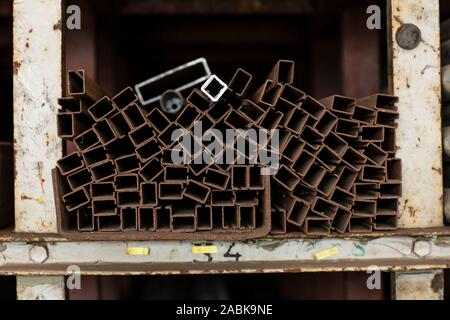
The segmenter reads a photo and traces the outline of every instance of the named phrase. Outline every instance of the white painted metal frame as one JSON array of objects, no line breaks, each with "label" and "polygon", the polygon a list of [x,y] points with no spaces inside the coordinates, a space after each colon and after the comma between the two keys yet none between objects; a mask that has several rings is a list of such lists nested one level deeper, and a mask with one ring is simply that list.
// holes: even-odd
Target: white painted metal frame
[{"label": "white painted metal frame", "polygon": [[[259,241],[244,243],[215,242],[219,253],[208,255],[195,255],[191,253],[192,242],[57,242],[45,244],[49,256],[44,259],[33,258],[33,244],[17,242],[4,243],[1,247],[0,274],[41,274],[64,275],[69,264],[78,264],[84,274],[147,274],[239,272],[277,272],[366,270],[375,263],[384,270],[448,268],[450,264],[450,238],[428,238],[421,242],[412,237],[387,237],[376,239],[340,239],[269,241]],[[56,219],[50,173],[62,151],[62,144],[56,136],[56,99],[61,95],[62,69],[61,0],[14,0],[14,101],[16,169],[16,232],[51,233],[56,232]],[[391,53],[393,93],[400,97],[399,107],[401,114],[398,139],[399,155],[403,160],[404,196],[401,203],[401,227],[422,227],[441,226],[443,222],[440,114],[440,84],[438,0],[390,0],[389,20],[391,24],[389,43]],[[411,51],[400,49],[395,42],[395,32],[401,24],[407,22],[415,23],[421,30],[423,39],[419,47]],[[320,262],[316,261],[313,254],[334,246],[339,247],[339,253]],[[130,256],[126,254],[126,247],[150,247],[149,256]],[[20,279],[18,289],[24,284]]]}]

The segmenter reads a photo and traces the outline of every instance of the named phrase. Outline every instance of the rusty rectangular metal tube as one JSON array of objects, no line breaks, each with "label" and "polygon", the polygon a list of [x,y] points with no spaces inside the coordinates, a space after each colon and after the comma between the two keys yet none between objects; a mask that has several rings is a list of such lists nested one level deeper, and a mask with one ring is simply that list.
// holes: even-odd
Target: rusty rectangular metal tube
[{"label": "rusty rectangular metal tube", "polygon": [[155,231],[155,227],[154,208],[140,207],[139,206],[137,215],[138,225],[138,231]]},{"label": "rusty rectangular metal tube", "polygon": [[139,189],[139,179],[137,174],[119,174],[114,177],[114,180],[115,190],[120,191],[134,191]]},{"label": "rusty rectangular metal tube", "polygon": [[67,180],[71,189],[74,190],[87,185],[91,183],[92,181],[91,173],[89,171],[86,167],[84,167],[68,175],[67,176]]},{"label": "rusty rectangular metal tube", "polygon": [[249,168],[249,189],[252,190],[264,190],[264,182],[262,172],[261,173],[262,168],[257,166],[254,166]]},{"label": "rusty rectangular metal tube", "polygon": [[108,158],[107,153],[102,145],[100,145],[87,150],[85,150],[82,154],[82,156],[84,160],[84,163],[89,167],[109,159]]},{"label": "rusty rectangular metal tube", "polygon": [[114,198],[106,198],[102,199],[93,199],[92,202],[92,211],[94,216],[107,216],[118,215],[117,202],[118,201]]},{"label": "rusty rectangular metal tube", "polygon": [[386,162],[386,181],[389,182],[401,182],[402,178],[402,166],[401,159],[388,159]]},{"label": "rusty rectangular metal tube", "polygon": [[182,183],[164,182],[162,182],[158,184],[158,198],[161,200],[179,200],[183,199],[183,193],[184,187]]},{"label": "rusty rectangular metal tube", "polygon": [[287,223],[286,213],[284,209],[272,209],[271,216],[271,234],[285,234],[287,231]]},{"label": "rusty rectangular metal tube", "polygon": [[257,206],[259,203],[258,194],[251,190],[236,190],[238,191],[234,191],[235,195],[235,203],[239,206]]},{"label": "rusty rectangular metal tube", "polygon": [[397,110],[397,107],[395,105],[398,101],[398,97],[392,95],[384,94],[376,94],[374,95],[373,95],[358,99],[357,102],[360,105],[370,108],[379,108],[391,110]]},{"label": "rusty rectangular metal tube", "polygon": [[196,230],[196,216],[191,214],[172,214],[171,219],[171,231],[174,232],[195,232]]},{"label": "rusty rectangular metal tube", "polygon": [[241,190],[248,189],[249,187],[249,179],[250,181],[249,172],[249,167],[247,166],[233,166],[231,172],[231,186],[233,190]]},{"label": "rusty rectangular metal tube", "polygon": [[347,231],[350,221],[352,214],[350,211],[344,210],[340,208],[334,218],[332,224],[331,228],[339,233],[344,233]]},{"label": "rusty rectangular metal tube", "polygon": [[396,143],[396,134],[395,129],[389,128],[384,128],[384,140],[381,144],[381,148],[385,151],[389,153],[395,153],[397,148]]},{"label": "rusty rectangular metal tube", "polygon": [[241,229],[252,230],[256,229],[256,208],[252,206],[239,206],[239,207],[238,228]]},{"label": "rusty rectangular metal tube", "polygon": [[247,95],[248,91],[249,91],[252,79],[252,75],[244,70],[240,68],[238,68],[228,85],[228,87],[237,97],[241,98]]},{"label": "rusty rectangular metal tube", "polygon": [[211,192],[211,189],[207,186],[202,183],[196,181],[191,179],[188,183],[185,190],[184,191],[183,196],[184,196],[193,200],[205,204]]},{"label": "rusty rectangular metal tube", "polygon": [[301,177],[304,177],[309,170],[313,164],[315,160],[315,156],[307,150],[303,150],[302,152],[296,161],[292,166],[292,168],[295,172],[295,173]]},{"label": "rusty rectangular metal tube", "polygon": [[359,200],[367,200],[376,199],[380,196],[379,185],[375,183],[356,182],[354,185],[354,192],[356,195],[356,199]]},{"label": "rusty rectangular metal tube", "polygon": [[112,115],[111,115],[107,121],[109,122],[112,129],[117,138],[122,138],[128,135],[131,130],[130,126],[126,120],[124,114],[120,112],[118,112]]},{"label": "rusty rectangular metal tube", "polygon": [[234,192],[231,190],[212,190],[211,193],[211,205],[214,206],[222,206],[224,207],[229,206],[233,206],[235,205],[235,201]]},{"label": "rusty rectangular metal tube", "polygon": [[358,121],[347,119],[339,118],[336,127],[335,132],[342,137],[357,138],[359,133],[360,127],[360,125]]},{"label": "rusty rectangular metal tube", "polygon": [[366,162],[367,158],[362,154],[353,148],[352,147],[348,147],[342,156],[342,161],[352,169],[356,171],[359,171]]},{"label": "rusty rectangular metal tube", "polygon": [[169,165],[164,168],[164,180],[168,182],[187,182],[188,180],[188,169],[186,166],[174,165]]},{"label": "rusty rectangular metal tube", "polygon": [[81,152],[88,149],[93,147],[100,143],[100,140],[97,134],[93,129],[89,129],[82,133],[76,137],[75,137],[73,141],[77,150]]},{"label": "rusty rectangular metal tube", "polygon": [[111,99],[114,104],[121,110],[125,108],[131,104],[138,102],[138,98],[134,91],[131,87],[127,87],[120,92]]},{"label": "rusty rectangular metal tube", "polygon": [[305,146],[305,142],[297,137],[293,135],[291,135],[288,140],[282,152],[282,155],[288,162],[295,163],[301,155],[304,147]]},{"label": "rusty rectangular metal tube", "polygon": [[325,137],[324,142],[325,146],[326,145],[337,154],[342,157],[343,153],[344,154],[348,147],[348,143],[342,138],[338,135],[333,132],[331,132]]},{"label": "rusty rectangular metal tube", "polygon": [[375,200],[355,200],[355,202],[352,209],[353,213],[354,216],[371,217],[375,217],[377,209],[376,204],[377,206],[377,201]]},{"label": "rusty rectangular metal tube", "polygon": [[122,221],[121,217],[118,213],[117,215],[101,216],[97,216],[97,220],[98,230],[101,232],[115,232],[122,231],[122,224],[121,226]]},{"label": "rusty rectangular metal tube", "polygon": [[327,171],[324,167],[318,164],[314,163],[307,172],[306,174],[303,178],[302,182],[307,185],[314,189],[316,189],[324,177]]},{"label": "rusty rectangular metal tube", "polygon": [[146,123],[145,123],[140,126],[132,130],[129,134],[129,136],[134,146],[137,147],[139,146],[150,139],[155,137],[155,134],[151,127]]},{"label": "rusty rectangular metal tube", "polygon": [[[202,154],[198,154],[200,155],[195,156],[193,160],[188,164],[189,169],[192,174],[196,176],[199,176],[207,170],[210,166],[210,165],[204,162],[202,158]],[[201,161],[196,161],[196,160],[200,160]]]},{"label": "rusty rectangular metal tube", "polygon": [[75,172],[82,169],[85,165],[82,158],[78,152],[74,152],[70,154],[63,157],[56,162],[56,166],[59,170],[62,176],[65,176]]},{"label": "rusty rectangular metal tube", "polygon": [[81,133],[88,129],[89,125],[91,122],[88,117],[82,114],[78,114],[70,112],[57,112],[57,134],[61,139],[66,140],[70,140],[77,136]]},{"label": "rusty rectangular metal tube", "polygon": [[338,119],[335,115],[328,111],[326,111],[321,118],[317,123],[315,127],[316,130],[325,137],[334,129],[338,121]]},{"label": "rusty rectangular metal tube", "polygon": [[118,140],[116,135],[112,127],[110,122],[108,122],[106,118],[98,122],[93,126],[93,129],[96,133],[101,142],[105,147],[110,145],[116,141]]},{"label": "rusty rectangular metal tube", "polygon": [[306,97],[302,104],[300,108],[304,111],[311,117],[316,120],[320,120],[324,114],[326,110],[326,107],[321,103],[315,99],[310,96],[306,96]]},{"label": "rusty rectangular metal tube", "polygon": [[270,130],[277,128],[283,118],[283,113],[273,108],[269,108],[271,109],[268,109],[263,118],[260,124],[261,127]]},{"label": "rusty rectangular metal tube", "polygon": [[377,216],[382,215],[393,215],[398,213],[398,209],[399,203],[398,199],[378,199],[377,202]]},{"label": "rusty rectangular metal tube", "polygon": [[365,126],[361,126],[361,132],[360,134],[362,143],[363,142],[383,142],[385,138],[384,133],[386,128],[378,126],[367,125]]},{"label": "rusty rectangular metal tube", "polygon": [[64,113],[69,112],[67,113],[81,114],[90,115],[87,111],[88,107],[87,101],[85,99],[74,97],[63,97],[56,100],[58,101],[58,105],[62,108],[57,111]]},{"label": "rusty rectangular metal tube", "polygon": [[238,222],[239,215],[239,211],[238,207],[234,206],[230,206],[228,207],[224,207],[222,213],[222,228],[226,230],[231,229],[237,229],[239,225],[239,220]]},{"label": "rusty rectangular metal tube", "polygon": [[224,190],[226,189],[229,183],[230,179],[230,174],[221,170],[217,170],[212,168],[208,168],[205,175],[203,179],[203,183],[208,186],[215,189]]},{"label": "rusty rectangular metal tube", "polygon": [[351,117],[354,113],[356,101],[352,98],[338,95],[334,95],[321,99],[320,102],[322,103],[329,109],[338,116],[343,118],[347,118]]},{"label": "rusty rectangular metal tube", "polygon": [[306,126],[300,136],[300,137],[306,144],[307,145],[314,150],[318,150],[322,144],[324,140],[324,136],[318,132],[318,131],[313,128],[309,126]]},{"label": "rusty rectangular metal tube", "polygon": [[84,70],[69,70],[67,76],[67,91],[70,96],[79,97],[83,97],[91,99],[92,101],[96,101],[105,95],[102,89],[86,74]]},{"label": "rusty rectangular metal tube", "polygon": [[208,206],[196,206],[195,211],[197,223],[197,230],[202,231],[209,231],[213,229],[213,216],[212,207],[207,205]]},{"label": "rusty rectangular metal tube", "polygon": [[289,120],[285,123],[285,128],[291,131],[296,134],[300,134],[305,127],[306,124],[308,119],[308,114],[300,109],[295,109],[290,116]]},{"label": "rusty rectangular metal tube", "polygon": [[225,102],[220,101],[214,104],[213,104],[211,108],[209,109],[207,113],[214,121],[219,122],[226,117],[233,108],[229,104]]},{"label": "rusty rectangular metal tube", "polygon": [[140,170],[140,164],[138,159],[135,154],[129,154],[127,155],[121,156],[115,159],[115,165],[117,169],[118,173],[123,173],[121,174],[128,173],[132,173]]},{"label": "rusty rectangular metal tube", "polygon": [[245,99],[242,103],[240,107],[238,109],[240,112],[254,123],[259,123],[263,117],[265,113],[266,112],[257,105],[250,100]]},{"label": "rusty rectangular metal tube", "polygon": [[317,197],[316,201],[314,203],[311,207],[311,212],[319,216],[320,216],[333,220],[338,212],[339,206],[335,203],[334,202],[322,197]]},{"label": "rusty rectangular metal tube", "polygon": [[145,113],[141,107],[136,103],[134,103],[127,106],[127,107],[123,109],[123,113],[126,121],[130,127],[131,128],[135,129],[141,126],[146,123]]},{"label": "rusty rectangular metal tube", "polygon": [[140,188],[141,205],[144,206],[157,206],[158,204],[158,188],[157,184],[153,182],[154,183],[141,183]]},{"label": "rusty rectangular metal tube", "polygon": [[157,108],[155,108],[147,115],[147,119],[153,129],[160,133],[166,129],[170,124],[171,123],[169,119]]},{"label": "rusty rectangular metal tube", "polygon": [[348,192],[351,190],[358,176],[358,172],[353,170],[348,167],[344,167],[339,176],[339,179],[337,185],[338,186]]},{"label": "rusty rectangular metal tube", "polygon": [[175,123],[171,123],[167,128],[158,135],[158,139],[165,147],[169,147],[175,144],[182,136],[181,131],[177,132],[179,133],[175,135],[174,134],[178,129],[182,129],[179,125]]},{"label": "rusty rectangular metal tube", "polygon": [[138,189],[133,191],[117,191],[117,203],[118,207],[122,208],[137,207],[139,206],[141,201],[140,197],[140,193]]},{"label": "rusty rectangular metal tube", "polygon": [[352,119],[360,122],[363,124],[372,125],[375,123],[376,117],[376,111],[377,110],[358,105],[356,105],[354,110],[354,114],[352,115]]},{"label": "rusty rectangular metal tube", "polygon": [[182,127],[186,128],[190,128],[194,122],[195,121],[200,117],[201,113],[197,108],[189,104],[182,109],[175,121]]},{"label": "rusty rectangular metal tube", "polygon": [[334,174],[330,172],[326,172],[326,173],[321,181],[317,187],[317,191],[321,194],[326,197],[330,196],[334,189],[336,187],[339,180],[339,176]]},{"label": "rusty rectangular metal tube", "polygon": [[225,118],[224,120],[225,124],[226,124],[235,129],[245,129],[249,127],[251,123],[251,122],[248,118],[238,111],[236,110],[232,110]]},{"label": "rusty rectangular metal tube", "polygon": [[90,203],[90,199],[89,192],[84,188],[80,188],[78,189],[70,192],[63,195],[62,200],[66,207],[68,212],[72,212],[83,207],[84,206],[88,205]]},{"label": "rusty rectangular metal tube", "polygon": [[402,183],[400,182],[388,182],[384,183],[379,184],[379,198],[382,199],[397,199],[401,197],[402,195]]},{"label": "rusty rectangular metal tube", "polygon": [[286,83],[283,87],[280,96],[279,100],[283,100],[295,106],[299,107],[306,97],[306,95],[304,92],[288,83]]},{"label": "rusty rectangular metal tube", "polygon": [[363,182],[373,182],[377,183],[386,181],[386,168],[381,166],[371,165],[365,165],[361,168],[363,169],[360,171],[359,179]]},{"label": "rusty rectangular metal tube", "polygon": [[136,208],[122,208],[121,207],[120,212],[122,231],[137,231],[138,227],[138,216],[137,218],[138,213],[138,209]]},{"label": "rusty rectangular metal tube", "polygon": [[310,235],[329,235],[331,231],[331,221],[327,218],[322,217],[318,216],[310,216],[306,217],[305,222],[302,229],[305,234]]},{"label": "rusty rectangular metal tube", "polygon": [[388,154],[379,147],[373,143],[369,143],[369,145],[365,148],[364,153],[364,154],[367,158],[368,162],[378,166],[382,166],[388,158]]},{"label": "rusty rectangular metal tube", "polygon": [[292,199],[295,200],[289,205],[287,206],[290,207],[286,209],[287,219],[288,222],[294,225],[301,227],[303,226],[308,213],[310,208],[310,205],[296,199]]},{"label": "rusty rectangular metal tube", "polygon": [[342,208],[350,211],[355,201],[355,195],[339,187],[336,187],[336,188],[331,196],[330,200],[331,200],[336,203]]},{"label": "rusty rectangular metal tube", "polygon": [[77,209],[77,230],[80,232],[91,232],[95,230],[95,219],[92,213],[92,208],[88,207],[84,208]]},{"label": "rusty rectangular metal tube", "polygon": [[160,143],[154,138],[152,138],[140,144],[136,149],[136,154],[140,161],[144,163],[151,159],[155,157],[161,152]]},{"label": "rusty rectangular metal tube", "polygon": [[397,119],[399,118],[399,114],[398,111],[384,110],[378,109],[376,115],[376,119],[375,124],[391,128],[396,128],[397,126]]},{"label": "rusty rectangular metal tube", "polygon": [[352,216],[348,227],[348,231],[351,233],[361,233],[372,232],[373,228],[373,218],[369,217],[364,217]]},{"label": "rusty rectangular metal tube", "polygon": [[254,96],[254,98],[259,105],[263,105],[266,109],[275,106],[276,103],[281,93],[283,86],[278,83],[276,83],[271,80],[266,80],[266,81],[256,92]]},{"label": "rusty rectangular metal tube", "polygon": [[280,185],[289,191],[292,191],[295,187],[301,180],[301,178],[295,173],[290,169],[284,165],[281,165],[278,171],[273,177]]},{"label": "rusty rectangular metal tube", "polygon": [[341,163],[341,159],[338,154],[335,153],[332,149],[325,145],[324,145],[322,146],[321,146],[317,153],[316,157],[317,161],[330,171],[332,171]]},{"label": "rusty rectangular metal tube", "polygon": [[92,174],[93,178],[95,182],[101,182],[110,179],[112,179],[117,173],[113,162],[109,160],[108,160],[97,164],[91,167],[90,170]]},{"label": "rusty rectangular metal tube", "polygon": [[294,198],[301,200],[306,203],[309,204],[313,203],[316,198],[317,194],[315,190],[310,187],[303,184],[298,184],[294,189],[291,194]]},{"label": "rusty rectangular metal tube", "polygon": [[278,61],[274,66],[269,74],[268,78],[274,81],[274,82],[283,84],[288,83],[292,83],[294,79],[295,65],[294,61],[290,60],[278,60]]},{"label": "rusty rectangular metal tube", "polygon": [[160,231],[170,231],[171,229],[171,225],[172,209],[169,207],[158,207],[153,211],[155,212],[154,219],[155,217],[154,223],[155,221],[155,229],[157,232]]},{"label": "rusty rectangular metal tube", "polygon": [[381,231],[385,231],[396,230],[398,227],[398,214],[393,214],[395,215],[391,215],[377,216],[374,221],[374,230]]},{"label": "rusty rectangular metal tube", "polygon": [[97,122],[98,122],[106,118],[116,112],[117,110],[115,106],[111,100],[107,97],[105,96],[99,100],[94,103],[93,105],[88,108],[88,112],[93,119]]},{"label": "rusty rectangular metal tube", "polygon": [[101,182],[97,183],[92,183],[90,186],[90,195],[92,199],[110,199],[115,197],[115,190],[114,183],[112,182]]},{"label": "rusty rectangular metal tube", "polygon": [[203,112],[207,111],[211,106],[211,102],[209,100],[200,90],[196,89],[195,88],[187,98],[186,101],[194,106]]},{"label": "rusty rectangular metal tube", "polygon": [[[278,99],[277,103],[274,108],[277,111],[282,112],[283,116],[280,122],[280,126],[285,127],[291,119],[294,114],[295,110],[301,110],[297,106],[289,102],[284,99],[280,98],[281,99]],[[306,123],[308,116],[305,112],[303,112],[299,114],[301,114],[305,117],[304,122]]]}]

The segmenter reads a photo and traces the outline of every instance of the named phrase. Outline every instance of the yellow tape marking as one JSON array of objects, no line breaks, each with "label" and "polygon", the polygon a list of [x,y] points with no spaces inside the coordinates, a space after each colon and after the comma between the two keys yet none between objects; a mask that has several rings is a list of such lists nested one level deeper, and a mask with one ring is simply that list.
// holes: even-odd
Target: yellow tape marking
[{"label": "yellow tape marking", "polygon": [[150,250],[149,248],[139,247],[131,247],[127,248],[127,254],[130,255],[138,255],[145,256],[150,254]]},{"label": "yellow tape marking", "polygon": [[335,246],[331,248],[326,250],[315,253],[314,256],[316,260],[321,260],[337,254],[339,253],[339,247],[337,246]]},{"label": "yellow tape marking", "polygon": [[216,246],[209,245],[211,246],[192,246],[192,253],[195,254],[213,254],[218,252],[218,250]]}]

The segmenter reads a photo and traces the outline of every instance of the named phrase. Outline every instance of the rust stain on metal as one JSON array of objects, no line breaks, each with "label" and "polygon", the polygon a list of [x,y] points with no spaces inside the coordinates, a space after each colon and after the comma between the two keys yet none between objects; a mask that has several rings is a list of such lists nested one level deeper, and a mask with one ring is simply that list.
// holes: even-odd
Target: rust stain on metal
[{"label": "rust stain on metal", "polygon": [[437,273],[434,277],[431,283],[431,288],[436,294],[436,292],[440,292],[442,289],[444,281],[443,277],[443,273]]},{"label": "rust stain on metal", "polygon": [[440,168],[432,167],[432,170],[436,172],[440,175],[442,175],[442,169]]},{"label": "rust stain on metal", "polygon": [[57,20],[59,21],[53,26],[53,30],[58,31],[56,30],[61,30],[61,20]]},{"label": "rust stain on metal", "polygon": [[21,62],[15,61],[13,63],[13,74],[16,75],[17,75],[19,70],[21,66]]}]

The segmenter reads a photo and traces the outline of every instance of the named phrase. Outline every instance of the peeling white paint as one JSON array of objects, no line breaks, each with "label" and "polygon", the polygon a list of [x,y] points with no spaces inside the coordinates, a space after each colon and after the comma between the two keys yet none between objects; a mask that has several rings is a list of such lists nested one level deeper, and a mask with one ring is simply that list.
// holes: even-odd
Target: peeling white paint
[{"label": "peeling white paint", "polygon": [[62,16],[61,0],[15,0],[13,5],[14,19],[13,27],[14,47],[14,115],[15,185],[15,226],[17,232],[51,233],[57,231],[51,174],[51,170],[62,153],[62,142],[57,136],[56,122],[57,100],[61,95],[62,47],[61,16]]},{"label": "peeling white paint", "polygon": [[[392,92],[400,98],[398,105],[400,113],[400,118],[397,133],[398,157],[402,159],[403,173],[403,196],[400,201],[400,215],[399,226],[407,228],[421,228],[442,226],[444,221],[443,210],[442,146],[441,131],[441,92],[440,59],[439,12],[439,0],[391,0],[389,13],[392,31],[390,42],[392,48],[390,53],[392,61]],[[420,29],[422,36],[422,42],[414,50],[406,50],[399,47],[395,40],[395,34],[398,28],[405,23],[413,23]]]}]

